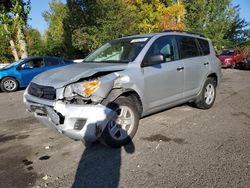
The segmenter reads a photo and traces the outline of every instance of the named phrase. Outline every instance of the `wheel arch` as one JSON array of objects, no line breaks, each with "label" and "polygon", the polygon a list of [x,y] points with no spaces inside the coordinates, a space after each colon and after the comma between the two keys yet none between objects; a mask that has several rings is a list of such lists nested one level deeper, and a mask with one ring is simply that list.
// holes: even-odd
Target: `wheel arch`
[{"label": "wheel arch", "polygon": [[208,75],[207,78],[213,78],[215,81],[216,86],[215,84],[216,87],[218,84],[218,77],[216,73],[212,73]]},{"label": "wheel arch", "polygon": [[121,88],[117,89],[112,89],[110,93],[108,95],[102,102],[103,105],[106,105],[111,102],[117,99],[118,97],[123,96],[128,97],[132,97],[133,100],[136,101],[136,106],[140,116],[141,118],[143,111],[143,104],[140,96],[139,95],[135,90],[126,88]]},{"label": "wheel arch", "polygon": [[12,78],[16,80],[18,84],[18,88],[20,86],[20,82],[16,77],[12,76],[5,76],[0,79],[0,83],[1,83],[3,79],[8,78]]}]

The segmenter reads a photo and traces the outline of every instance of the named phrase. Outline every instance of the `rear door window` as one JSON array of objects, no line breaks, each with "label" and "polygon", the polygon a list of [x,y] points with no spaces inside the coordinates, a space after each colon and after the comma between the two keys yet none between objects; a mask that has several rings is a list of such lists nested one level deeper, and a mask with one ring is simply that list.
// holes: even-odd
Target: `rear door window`
[{"label": "rear door window", "polygon": [[181,58],[183,59],[185,58],[189,58],[199,56],[199,53],[198,48],[196,44],[195,38],[191,37],[183,36],[179,36],[178,39],[179,49]]},{"label": "rear door window", "polygon": [[203,55],[209,55],[210,53],[210,49],[208,41],[203,39],[197,39],[201,48]]},{"label": "rear door window", "polygon": [[48,66],[53,66],[61,64],[60,63],[60,59],[56,58],[46,58],[46,62],[45,65]]}]

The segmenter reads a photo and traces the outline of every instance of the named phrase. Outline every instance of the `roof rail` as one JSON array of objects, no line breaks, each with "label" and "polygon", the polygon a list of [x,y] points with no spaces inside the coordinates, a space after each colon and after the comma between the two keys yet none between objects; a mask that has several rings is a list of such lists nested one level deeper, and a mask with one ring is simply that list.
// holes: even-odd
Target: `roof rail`
[{"label": "roof rail", "polygon": [[207,37],[205,35],[195,32],[183,30],[165,30],[162,32],[176,32],[185,33],[189,34],[196,35],[203,37]]}]

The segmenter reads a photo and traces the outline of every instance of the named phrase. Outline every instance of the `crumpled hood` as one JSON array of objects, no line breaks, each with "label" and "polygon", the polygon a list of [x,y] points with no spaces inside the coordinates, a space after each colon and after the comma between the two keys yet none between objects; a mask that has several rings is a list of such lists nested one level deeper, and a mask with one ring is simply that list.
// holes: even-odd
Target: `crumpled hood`
[{"label": "crumpled hood", "polygon": [[82,63],[78,64],[74,64],[54,69],[45,72],[40,74],[33,79],[32,82],[38,84],[38,85],[49,86],[56,88],[59,88],[69,84],[77,81],[83,78],[89,77],[99,72],[106,72],[124,70],[127,66],[127,64],[115,63]]}]

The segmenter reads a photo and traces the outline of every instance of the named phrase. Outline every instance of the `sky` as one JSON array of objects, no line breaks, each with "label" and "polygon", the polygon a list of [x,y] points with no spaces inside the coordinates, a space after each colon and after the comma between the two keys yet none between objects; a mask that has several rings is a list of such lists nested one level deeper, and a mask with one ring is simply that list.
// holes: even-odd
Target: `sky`
[{"label": "sky", "polygon": [[[49,10],[49,4],[50,0],[31,0],[31,6],[32,8],[29,16],[30,18],[30,20],[28,22],[32,27],[38,29],[42,35],[44,33],[47,27],[47,25],[43,17],[42,16],[42,12]],[[250,23],[250,12],[249,14],[250,8],[250,0],[233,0],[233,5],[240,5],[240,16],[241,18],[245,18],[246,21]],[[67,1],[65,0],[60,0],[64,3]]]},{"label": "sky", "polygon": [[[42,15],[43,12],[47,10],[49,10],[49,2],[52,0],[31,0],[31,11],[29,17],[30,18],[28,22],[28,24],[32,26],[34,28],[39,30],[41,34],[45,34],[44,33],[47,27],[47,24],[44,19]],[[61,2],[65,3],[67,1],[65,0],[61,0]]]}]

